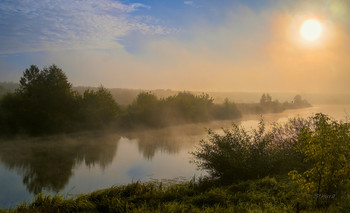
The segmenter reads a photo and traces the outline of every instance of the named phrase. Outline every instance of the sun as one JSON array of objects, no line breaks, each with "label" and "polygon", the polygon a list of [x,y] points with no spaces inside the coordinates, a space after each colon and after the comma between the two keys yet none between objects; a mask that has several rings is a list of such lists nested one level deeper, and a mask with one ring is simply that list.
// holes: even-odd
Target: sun
[{"label": "sun", "polygon": [[313,41],[318,39],[322,34],[323,28],[322,30],[322,25],[318,20],[314,19],[308,19],[303,22],[300,28],[300,35],[305,39],[309,41]]}]

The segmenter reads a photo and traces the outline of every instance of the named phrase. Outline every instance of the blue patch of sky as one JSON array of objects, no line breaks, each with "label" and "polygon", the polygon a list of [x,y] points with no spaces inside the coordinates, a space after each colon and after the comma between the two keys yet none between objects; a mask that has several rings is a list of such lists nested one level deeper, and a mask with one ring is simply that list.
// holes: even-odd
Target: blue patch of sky
[{"label": "blue patch of sky", "polygon": [[[185,0],[156,0],[152,1],[138,0],[121,0],[122,3],[127,4],[140,3],[150,7],[139,7],[129,15],[143,18],[141,17],[151,17],[151,19],[147,21],[151,25],[153,24],[163,26],[170,29],[175,29],[169,34],[165,34],[161,35],[157,34],[153,35],[146,35],[139,31],[134,31],[130,32],[125,36],[117,38],[117,42],[123,45],[126,51],[135,54],[149,41],[154,40],[161,39],[168,36],[172,36],[182,40],[189,41],[194,38],[191,33],[191,29],[199,24],[204,24],[208,26],[219,26],[226,19],[227,13],[241,5],[246,6],[257,12],[272,5],[269,0],[263,1],[265,0],[222,0],[218,1],[210,0],[192,0],[193,4],[185,4]],[[10,64],[16,64],[18,69],[18,67],[27,66],[32,63],[32,57],[28,57],[28,54],[34,54],[32,53],[24,53],[22,54],[11,54],[6,58],[6,62]],[[7,30],[4,30],[1,35],[9,37]],[[9,25],[5,25],[2,27],[10,27]],[[38,52],[38,55],[46,53]],[[6,12],[0,10],[1,13]],[[32,32],[37,32],[36,30]]]},{"label": "blue patch of sky", "polygon": [[30,52],[18,53],[4,54],[0,54],[0,82],[5,81],[18,82],[20,77],[25,70],[27,68],[31,65],[36,65],[40,68],[47,66],[53,63],[55,63],[50,61],[42,60],[43,56],[47,55],[47,52],[43,51],[39,51],[37,52]]},{"label": "blue patch of sky", "polygon": [[192,28],[199,24],[209,26],[220,26],[225,21],[229,12],[241,6],[245,6],[254,11],[258,12],[269,7],[273,6],[269,0],[266,1],[262,0],[257,1],[255,0],[222,0],[218,1],[208,0],[192,0],[190,4],[185,4],[184,0],[163,1],[163,0],[148,1],[140,0],[125,0],[121,2],[126,4],[137,3],[141,3],[151,7],[148,9],[141,8],[133,12],[133,15],[140,16],[149,16],[158,21],[160,25],[175,29],[172,34],[158,35],[144,35],[140,32],[133,32],[119,39],[119,41],[129,53],[137,54],[137,51],[142,48],[142,45],[153,39],[157,40],[163,37],[170,36],[174,36],[181,40],[189,40],[193,39],[191,33]]},{"label": "blue patch of sky", "polygon": [[[6,56],[6,62],[10,63],[11,64],[17,64],[17,66],[26,66],[31,63],[33,63],[33,62],[31,58],[32,57],[28,57],[28,53],[24,52],[25,53],[19,53],[5,54]],[[33,56],[34,54],[37,55],[44,52],[38,52],[34,53],[31,53],[29,54]]]},{"label": "blue patch of sky", "polygon": [[193,5],[189,5],[184,3],[186,1],[180,0],[166,1],[160,0],[150,1],[124,0],[123,3],[141,3],[152,7],[148,10],[137,10],[133,13],[143,15],[150,15],[176,27],[180,27],[184,26],[188,23],[191,18],[198,18],[203,19],[210,23],[214,24],[221,21],[223,16],[225,16],[227,12],[241,5],[246,6],[255,11],[259,11],[274,6],[269,0],[225,0],[216,1],[212,0],[193,0]]}]

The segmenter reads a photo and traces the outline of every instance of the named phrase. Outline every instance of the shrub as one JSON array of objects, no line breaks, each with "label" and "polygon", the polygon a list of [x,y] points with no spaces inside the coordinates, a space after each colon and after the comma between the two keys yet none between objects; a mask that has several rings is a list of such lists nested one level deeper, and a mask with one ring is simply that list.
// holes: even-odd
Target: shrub
[{"label": "shrub", "polygon": [[273,168],[271,144],[273,138],[268,134],[266,134],[263,122],[260,122],[258,130],[255,130],[250,134],[242,128],[234,124],[231,130],[223,129],[224,133],[223,136],[210,130],[208,132],[208,141],[202,140],[199,145],[196,151],[192,152],[192,154],[195,158],[193,161],[199,168],[208,171],[212,178],[217,178],[224,182],[235,182],[241,180],[253,179],[266,176],[271,172]]},{"label": "shrub", "polygon": [[208,133],[208,140],[202,140],[196,150],[192,154],[194,158],[193,162],[201,169],[207,170],[211,178],[218,179],[223,182],[236,182],[240,180],[246,180],[260,178],[270,175],[285,174],[292,170],[305,171],[310,168],[312,162],[304,161],[306,156],[306,152],[299,149],[305,149],[305,146],[302,147],[303,141],[301,133],[307,129],[318,128],[319,123],[315,122],[313,118],[304,119],[302,118],[293,118],[283,125],[277,123],[273,124],[270,130],[266,131],[263,122],[261,121],[257,130],[249,132],[233,123],[232,130],[223,129],[223,135],[209,130]]},{"label": "shrub", "polygon": [[336,196],[344,190],[344,186],[350,183],[350,124],[338,122],[323,114],[319,113],[313,117],[314,126],[302,129],[299,138],[299,142],[296,148],[298,152],[302,153],[305,157],[304,161],[312,166],[305,172],[294,170],[289,173],[292,179],[300,185],[302,192],[316,198],[316,206],[321,206],[321,199],[324,201],[323,204],[328,205],[333,199],[323,199],[324,196]]}]

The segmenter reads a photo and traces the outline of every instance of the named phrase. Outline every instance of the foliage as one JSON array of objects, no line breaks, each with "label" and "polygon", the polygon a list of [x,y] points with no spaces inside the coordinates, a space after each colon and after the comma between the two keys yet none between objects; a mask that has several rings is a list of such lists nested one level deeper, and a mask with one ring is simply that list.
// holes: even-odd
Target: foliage
[{"label": "foliage", "polygon": [[[195,95],[188,92],[181,92],[166,98],[160,98],[149,92],[141,92],[130,105],[121,107],[117,103],[109,91],[101,87],[96,90],[88,89],[82,92],[82,88],[77,88],[81,93],[74,91],[64,72],[54,64],[41,70],[33,64],[24,73],[15,92],[4,95],[0,101],[0,134],[6,134],[13,135],[18,133],[23,134],[38,135],[96,129],[107,127],[113,127],[134,128],[139,126],[144,127],[161,127],[186,123],[203,122],[214,120],[220,120],[235,119],[241,117],[243,113],[255,113],[280,112],[287,108],[294,108],[306,106],[300,95],[296,96],[292,104],[287,103],[281,104],[276,100],[272,101],[272,97],[268,94],[263,94],[260,103],[254,104],[236,104],[226,99],[223,104],[214,104],[213,99],[207,94]],[[3,84],[13,89],[18,84]]]},{"label": "foliage", "polygon": [[127,107],[123,113],[121,121],[122,125],[128,127],[138,126],[157,127],[161,127],[176,124],[195,122],[202,122],[214,119],[231,119],[240,117],[241,115],[234,103],[228,101],[221,105],[214,105],[213,100],[208,94],[194,95],[188,92],[181,92],[176,95],[167,98],[159,99],[152,93],[143,93],[145,92],[139,94],[134,102]]},{"label": "foliage", "polygon": [[[350,123],[341,123],[334,120],[323,114],[319,113],[313,117],[314,126],[310,128],[303,128],[299,137],[299,142],[296,150],[305,156],[305,162],[311,164],[311,167],[306,171],[302,172],[294,170],[289,173],[292,179],[296,181],[301,187],[301,191],[310,195],[314,195],[317,199],[316,205],[320,205],[321,195],[339,195],[344,187],[346,185],[350,183]],[[327,203],[331,200],[330,199],[326,199]]]},{"label": "foliage", "polygon": [[67,131],[71,126],[71,117],[76,116],[76,110],[77,108],[75,98],[76,94],[71,89],[71,85],[68,81],[66,76],[61,69],[54,65],[51,66],[40,71],[36,66],[32,65],[29,69],[26,69],[20,81],[20,86],[15,93],[6,95],[1,102],[2,109],[6,115],[6,119],[9,123],[10,129],[16,132],[21,131],[31,134],[37,134],[58,132]]},{"label": "foliage", "polygon": [[26,69],[20,80],[19,88],[13,93],[9,93],[2,98],[0,104],[0,117],[2,121],[0,125],[2,133],[21,133],[33,135],[51,134],[62,132],[70,132],[90,128],[99,128],[116,120],[117,116],[118,106],[108,91],[101,87],[96,92],[88,90],[84,93],[83,97],[76,92],[72,90],[72,86],[68,81],[67,77],[63,71],[54,64],[41,70],[33,64],[30,68]]},{"label": "foliage", "polygon": [[[168,186],[158,182],[142,183],[138,182],[127,185],[113,187],[74,197],[65,198],[59,195],[53,196],[38,195],[32,203],[25,203],[19,204],[16,208],[6,210],[6,212],[277,212],[324,212],[325,209],[315,209],[309,201],[297,199],[297,186],[287,178],[276,178],[266,177],[252,181],[246,181],[225,186],[212,186],[203,191],[201,180],[168,185]],[[346,212],[350,209],[345,199],[338,199],[340,205],[332,205],[327,209],[331,212]]]},{"label": "foliage", "polygon": [[0,82],[0,98],[4,95],[8,93],[13,92],[18,88],[18,84],[17,83],[9,82]]},{"label": "foliage", "polygon": [[90,90],[86,90],[83,95],[80,108],[80,112],[83,120],[83,125],[85,125],[85,128],[92,128],[94,129],[111,124],[117,120],[119,112],[119,107],[113,98],[110,92],[101,86],[97,91]]},{"label": "foliage", "polygon": [[261,122],[258,129],[250,133],[246,131],[242,128],[234,124],[231,130],[224,129],[223,134],[216,133],[209,130],[207,141],[202,140],[197,150],[192,153],[194,157],[194,163],[201,169],[208,171],[211,178],[225,184],[245,180],[255,179],[268,176],[284,175],[288,173],[292,180],[300,186],[298,190],[301,194],[295,193],[301,205],[304,201],[309,205],[315,203],[317,207],[329,206],[336,201],[335,197],[338,196],[340,200],[347,199],[349,195],[345,192],[349,189],[350,181],[350,124],[336,121],[321,113],[319,113],[307,119],[297,118],[290,119],[285,125],[274,124],[269,131],[265,131],[263,124]]},{"label": "foliage", "polygon": [[[307,119],[299,118],[293,118],[283,125],[277,124],[273,124],[269,131],[265,130],[263,122],[260,122],[258,129],[248,133],[245,129],[234,124],[231,130],[223,129],[223,134],[218,133],[208,130],[208,140],[202,140],[197,148],[192,154],[194,158],[193,162],[201,169],[206,170],[212,178],[219,179],[224,182],[235,182],[241,180],[254,179],[268,175],[285,174],[292,170],[297,170],[305,175],[303,182],[308,182],[307,188],[315,193],[335,193],[338,187],[333,184],[338,184],[347,183],[350,173],[349,166],[350,154],[349,124],[345,123],[341,124],[330,120],[326,115],[318,114]],[[311,186],[310,184],[317,184],[316,178],[320,183],[325,185],[323,190],[321,186]]]},{"label": "foliage", "polygon": [[168,106],[170,111],[172,109],[174,117],[179,116],[183,119],[188,122],[195,122],[206,121],[211,119],[210,114],[212,109],[213,103],[213,99],[207,94],[203,94],[197,96],[187,92],[181,92],[174,96],[171,96],[163,101],[163,105]]},{"label": "foliage", "polygon": [[200,143],[198,149],[191,153],[195,158],[193,161],[199,168],[208,171],[212,178],[218,178],[224,182],[236,182],[242,180],[252,179],[266,176],[272,172],[273,168],[273,156],[271,155],[273,151],[271,146],[272,138],[269,134],[266,134],[263,122],[260,122],[258,130],[255,130],[250,134],[242,128],[234,124],[231,130],[223,129],[224,133],[223,136],[210,130],[208,132],[208,141],[202,140]]},{"label": "foliage", "polygon": [[272,142],[273,152],[275,160],[274,161],[275,165],[274,172],[281,174],[285,174],[292,170],[297,169],[304,171],[310,167],[310,164],[304,162],[305,155],[297,151],[297,147],[299,143],[299,138],[301,130],[305,128],[310,128],[314,125],[311,117],[307,118],[296,117],[288,119],[288,122],[282,123],[273,123],[269,132],[269,134],[272,138]]},{"label": "foliage", "polygon": [[[274,124],[270,130],[266,130],[262,121],[258,129],[248,132],[235,124],[231,130],[224,130],[223,134],[215,133],[209,129],[208,141],[201,141],[199,148],[193,153],[199,168],[207,170],[211,176],[178,184],[169,184],[157,182],[147,183],[138,182],[127,185],[113,187],[74,197],[64,198],[58,195],[52,196],[38,195],[32,203],[22,203],[15,208],[6,210],[8,212],[169,212],[299,212],[349,212],[349,184],[350,134],[349,123],[335,121],[320,113],[307,119],[294,118],[282,125]],[[292,170],[288,175],[293,178],[287,178],[287,172]],[[315,194],[329,196],[324,198]],[[330,193],[336,195],[329,198]]]},{"label": "foliage", "polygon": [[258,103],[242,103],[238,105],[239,110],[244,114],[254,114],[273,113],[278,113],[283,111],[287,108],[277,100],[272,101],[272,97],[267,93],[267,94],[264,93],[261,97],[260,102]]},{"label": "foliage", "polygon": [[238,104],[238,108],[241,113],[246,114],[254,114],[273,113],[277,113],[282,112],[287,109],[293,109],[311,107],[312,105],[305,100],[302,99],[300,95],[296,95],[291,103],[287,102],[282,103],[277,100],[272,100],[272,98],[268,93],[264,93],[261,97],[259,103],[242,103]]},{"label": "foliage", "polygon": [[241,113],[238,109],[236,104],[232,102],[231,102],[227,99],[226,98],[223,104],[216,104],[214,105],[212,113],[214,118],[222,120],[229,119],[233,119],[241,117]]},{"label": "foliage", "polygon": [[274,113],[281,112],[286,108],[277,100],[272,101],[272,97],[267,93],[267,94],[264,93],[261,98],[260,101],[260,106],[262,111],[265,112],[272,112]]},{"label": "foliage", "polygon": [[288,102],[284,104],[286,108],[294,109],[294,108],[311,107],[311,104],[307,101],[303,99],[302,99],[301,95],[296,95],[293,100],[292,103],[288,103]]},{"label": "foliage", "polygon": [[155,126],[161,126],[161,122],[159,114],[161,113],[160,110],[160,103],[157,97],[154,95],[150,93],[146,92],[141,92],[137,97],[135,101],[127,107],[123,120],[123,124],[126,125],[130,126],[135,125]]},{"label": "foliage", "polygon": [[261,95],[260,104],[262,105],[267,104],[272,102],[272,97],[267,93],[268,94],[263,93],[262,97]]}]

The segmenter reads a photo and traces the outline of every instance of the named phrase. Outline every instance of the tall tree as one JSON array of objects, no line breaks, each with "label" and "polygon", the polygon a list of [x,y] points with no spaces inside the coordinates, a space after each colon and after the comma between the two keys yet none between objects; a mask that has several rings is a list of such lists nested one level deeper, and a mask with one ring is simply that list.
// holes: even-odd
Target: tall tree
[{"label": "tall tree", "polygon": [[9,122],[14,122],[13,127],[30,134],[36,134],[60,132],[70,131],[72,128],[72,122],[77,116],[78,103],[76,97],[77,95],[72,91],[72,87],[63,71],[55,65],[52,65],[41,70],[37,66],[33,65],[28,69],[26,69],[20,80],[20,85],[14,94],[6,96],[2,106],[9,116]]},{"label": "tall tree", "polygon": [[265,93],[261,96],[260,103],[261,104],[265,104],[267,100],[266,97]]},{"label": "tall tree", "polygon": [[267,92],[266,97],[266,101],[267,103],[271,103],[272,102],[272,98]]}]

